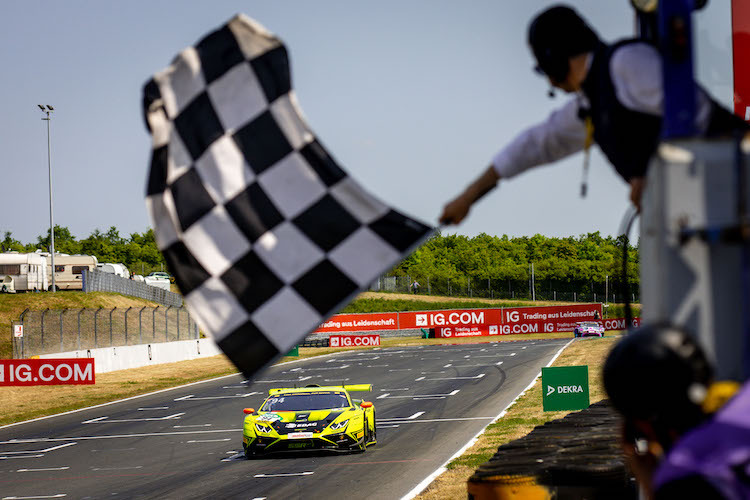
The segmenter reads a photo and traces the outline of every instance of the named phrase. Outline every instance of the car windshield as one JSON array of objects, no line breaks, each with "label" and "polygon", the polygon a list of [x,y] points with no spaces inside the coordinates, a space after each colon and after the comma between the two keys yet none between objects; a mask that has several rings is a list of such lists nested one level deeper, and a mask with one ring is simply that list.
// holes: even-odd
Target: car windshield
[{"label": "car windshield", "polygon": [[581,324],[581,326],[586,327],[598,327],[599,325],[598,323],[594,322],[585,322]]},{"label": "car windshield", "polygon": [[350,407],[349,401],[345,393],[339,392],[318,392],[314,393],[291,393],[274,395],[266,400],[259,411],[302,411],[324,409],[341,408]]}]

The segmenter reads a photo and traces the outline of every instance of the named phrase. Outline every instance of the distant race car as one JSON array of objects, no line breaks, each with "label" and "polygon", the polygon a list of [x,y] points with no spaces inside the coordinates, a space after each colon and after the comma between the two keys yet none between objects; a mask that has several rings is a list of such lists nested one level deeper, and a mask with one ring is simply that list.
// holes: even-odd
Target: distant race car
[{"label": "distant race car", "polygon": [[365,451],[367,446],[377,444],[376,433],[375,408],[371,402],[351,398],[349,392],[371,391],[373,386],[367,383],[357,385],[327,386],[312,385],[302,388],[281,388],[269,390],[269,395],[257,411],[252,408],[244,408],[245,417],[243,429],[243,449],[247,458],[274,452],[316,450],[345,451]]},{"label": "distant race car", "polygon": [[582,337],[591,336],[604,337],[604,326],[598,322],[588,321],[586,322],[580,322],[576,323],[574,330],[574,337]]}]

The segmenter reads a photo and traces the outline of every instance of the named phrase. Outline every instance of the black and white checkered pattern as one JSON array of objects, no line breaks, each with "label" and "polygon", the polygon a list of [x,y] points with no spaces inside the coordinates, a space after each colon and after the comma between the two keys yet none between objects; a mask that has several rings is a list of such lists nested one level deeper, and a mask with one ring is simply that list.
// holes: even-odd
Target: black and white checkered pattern
[{"label": "black and white checkered pattern", "polygon": [[158,243],[191,311],[204,332],[210,333],[234,364],[248,377],[273,359],[287,351],[385,271],[391,268],[431,234],[431,228],[390,208],[363,189],[336,163],[302,119],[291,85],[287,51],[281,41],[251,19],[240,15],[179,54],[169,67],[155,75],[144,87],[144,113],[154,140],[146,201]]}]

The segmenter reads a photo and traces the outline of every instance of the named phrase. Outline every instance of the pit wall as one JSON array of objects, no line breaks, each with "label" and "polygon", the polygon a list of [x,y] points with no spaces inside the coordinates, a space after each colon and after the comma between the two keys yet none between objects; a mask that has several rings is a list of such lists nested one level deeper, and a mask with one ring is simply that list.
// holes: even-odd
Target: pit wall
[{"label": "pit wall", "polygon": [[202,358],[221,354],[220,350],[212,340],[207,338],[202,339],[138,345],[100,348],[41,355],[37,358],[44,359],[67,358],[88,358],[93,357],[95,361],[95,373],[103,373],[120,370]]}]

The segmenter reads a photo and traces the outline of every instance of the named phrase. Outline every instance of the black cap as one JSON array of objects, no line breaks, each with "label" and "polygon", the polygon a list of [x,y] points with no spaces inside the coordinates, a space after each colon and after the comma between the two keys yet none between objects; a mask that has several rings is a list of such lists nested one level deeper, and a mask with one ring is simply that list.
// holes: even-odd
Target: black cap
[{"label": "black cap", "polygon": [[694,338],[681,329],[666,324],[641,327],[625,337],[612,349],[604,365],[603,378],[605,389],[614,408],[627,417],[664,423],[679,431],[684,431],[696,425],[705,417],[701,406],[713,377],[713,370],[703,351]]},{"label": "black cap", "polygon": [[578,13],[570,7],[563,5],[556,5],[543,11],[534,18],[528,27],[528,42],[537,61],[537,70],[545,74],[557,83],[566,80],[569,69],[568,59],[573,56],[588,52],[594,49],[599,42],[599,38]]}]

